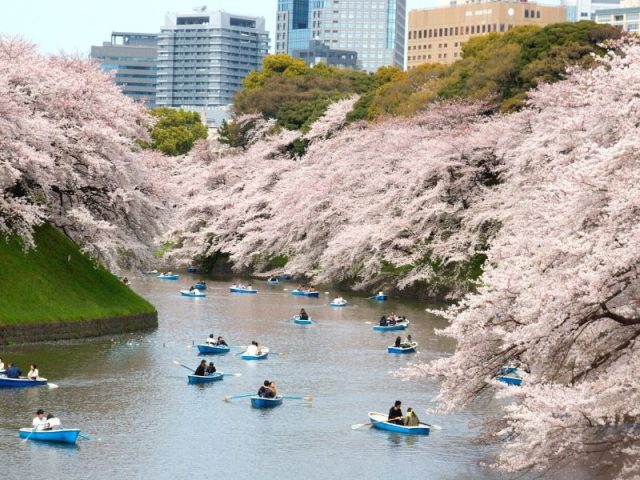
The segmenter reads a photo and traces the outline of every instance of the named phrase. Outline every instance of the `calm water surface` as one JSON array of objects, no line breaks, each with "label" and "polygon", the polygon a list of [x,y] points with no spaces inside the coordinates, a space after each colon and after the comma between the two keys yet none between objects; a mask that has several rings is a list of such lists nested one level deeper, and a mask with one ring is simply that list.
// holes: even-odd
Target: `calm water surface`
[{"label": "calm water surface", "polygon": [[[210,282],[206,299],[181,298],[177,291],[195,280],[185,275],[180,281],[161,281],[154,278],[134,278],[132,287],[159,309],[159,327],[155,332],[82,342],[5,348],[0,354],[4,360],[16,361],[25,373],[30,362],[37,363],[42,374],[61,387],[57,389],[0,390],[0,453],[5,458],[0,475],[2,479],[48,478],[83,479],[183,479],[204,476],[239,479],[272,477],[284,479],[369,478],[491,479],[500,476],[477,465],[488,453],[485,447],[474,445],[468,423],[497,408],[495,404],[479,405],[458,415],[436,416],[424,414],[438,390],[434,380],[402,381],[389,373],[411,362],[449,354],[454,347],[450,340],[434,336],[433,329],[444,327],[444,320],[425,313],[423,305],[392,301],[379,303],[349,296],[353,306],[341,309],[326,306],[332,296],[322,293],[319,300],[296,297],[283,290],[295,288],[290,282],[272,287],[258,281],[259,295],[229,294],[227,282]],[[171,363],[174,359],[195,368],[202,357],[186,346],[203,341],[209,333],[223,335],[231,345],[246,345],[253,339],[284,355],[270,355],[268,361],[247,362],[232,354],[209,357],[221,371],[243,375],[205,386],[187,385],[186,370]],[[387,412],[395,399],[403,400],[403,411],[412,406],[424,421],[441,425],[444,429],[427,437],[411,437],[365,428],[353,431],[350,425],[367,422],[367,411]],[[17,437],[17,427],[29,425],[38,407],[61,417],[63,426],[81,428],[93,441],[80,441],[76,447],[60,447],[34,442],[22,443]],[[409,317],[412,323],[407,331],[420,344],[418,355],[396,356],[385,353],[397,332],[373,332],[369,323],[391,310]],[[256,392],[264,379],[274,380],[283,394],[313,396],[313,403],[292,400],[273,410],[253,410],[247,397],[225,404],[223,396]],[[318,325],[303,328],[286,320],[304,306]]]}]

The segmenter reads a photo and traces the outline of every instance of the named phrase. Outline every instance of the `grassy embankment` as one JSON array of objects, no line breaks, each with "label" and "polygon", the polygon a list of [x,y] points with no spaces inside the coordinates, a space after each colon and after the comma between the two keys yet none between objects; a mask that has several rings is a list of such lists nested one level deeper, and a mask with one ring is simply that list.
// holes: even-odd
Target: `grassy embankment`
[{"label": "grassy embankment", "polygon": [[0,238],[0,324],[16,324],[87,320],[155,312],[155,308],[135,293],[104,268],[96,264],[83,254],[77,245],[49,224],[37,229],[36,237],[37,249],[31,250],[25,255],[18,240],[14,238],[7,242]]}]

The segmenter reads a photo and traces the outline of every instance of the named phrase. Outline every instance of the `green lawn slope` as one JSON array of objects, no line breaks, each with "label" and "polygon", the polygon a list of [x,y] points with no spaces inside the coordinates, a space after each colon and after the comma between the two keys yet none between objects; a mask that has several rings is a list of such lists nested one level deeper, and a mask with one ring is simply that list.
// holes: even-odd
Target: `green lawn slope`
[{"label": "green lawn slope", "polygon": [[50,225],[45,225],[37,229],[35,237],[37,248],[25,254],[19,241],[14,238],[8,241],[0,238],[0,324],[17,324],[83,320],[125,316],[143,313],[153,313],[155,308],[135,293],[104,268],[96,264],[83,254],[75,243]]}]

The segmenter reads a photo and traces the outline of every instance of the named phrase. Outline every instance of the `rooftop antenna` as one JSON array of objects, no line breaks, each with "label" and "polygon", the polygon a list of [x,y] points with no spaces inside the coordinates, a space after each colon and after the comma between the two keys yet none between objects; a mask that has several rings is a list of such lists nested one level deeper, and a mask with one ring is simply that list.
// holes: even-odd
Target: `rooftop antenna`
[{"label": "rooftop antenna", "polygon": [[207,8],[207,6],[205,5],[201,5],[203,6],[194,7],[193,10],[194,11],[198,13],[202,13],[206,12]]}]

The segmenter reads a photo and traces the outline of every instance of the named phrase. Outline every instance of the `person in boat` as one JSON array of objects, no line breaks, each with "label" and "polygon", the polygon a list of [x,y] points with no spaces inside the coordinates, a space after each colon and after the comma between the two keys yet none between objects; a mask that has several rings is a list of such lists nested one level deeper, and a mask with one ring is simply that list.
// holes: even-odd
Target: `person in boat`
[{"label": "person in boat", "polygon": [[46,423],[46,420],[44,416],[44,410],[40,409],[38,409],[34,418],[32,422],[32,425],[35,430],[43,430]]},{"label": "person in boat", "polygon": [[308,320],[309,318],[308,314],[307,313],[304,308],[301,308],[299,315],[299,318],[302,320]]},{"label": "person in boat", "polygon": [[377,295],[381,297],[384,296],[384,292],[383,291],[379,291]]},{"label": "person in boat", "polygon": [[401,337],[399,336],[397,336],[395,340],[395,346],[396,348],[400,348],[401,346]]},{"label": "person in boat", "polygon": [[419,425],[420,423],[419,419],[411,407],[410,406],[407,410],[407,414],[404,419],[404,424],[405,426],[414,427]]},{"label": "person in boat", "polygon": [[22,371],[15,365],[13,363],[9,363],[9,367],[6,372],[7,379],[8,378],[13,379],[17,379],[22,375]]},{"label": "person in boat", "polygon": [[317,293],[317,290],[314,288],[316,287],[310,286],[307,291],[309,293]]},{"label": "person in boat", "polygon": [[269,398],[271,397],[267,397],[267,393],[271,393],[269,387],[271,383],[268,379],[263,382],[263,385],[259,388],[258,392],[258,396],[261,398]]},{"label": "person in boat", "polygon": [[30,380],[37,380],[39,377],[39,372],[36,364],[30,364],[30,369],[26,377]]},{"label": "person in boat", "polygon": [[0,357],[0,370],[5,370],[5,365],[2,359]]},{"label": "person in boat", "polygon": [[189,288],[189,293],[193,294],[194,293],[195,293],[197,289],[196,289],[194,285],[191,285]]},{"label": "person in boat", "polygon": [[388,320],[386,316],[384,315],[382,315],[380,319],[379,324],[381,326],[388,326]]},{"label": "person in boat", "polygon": [[218,346],[228,346],[228,345],[222,336],[218,336],[216,344]]},{"label": "person in boat", "polygon": [[388,422],[400,425],[404,425],[403,415],[401,408],[401,401],[397,400],[391,408],[390,408],[388,416]]},{"label": "person in boat", "polygon": [[122,280],[125,285],[129,285],[130,283],[129,279],[127,277],[123,277],[123,279]]},{"label": "person in boat", "polygon": [[209,362],[209,364],[206,369],[205,372],[206,375],[211,375],[215,373],[216,371],[216,369],[213,362]]},{"label": "person in boat", "polygon": [[[408,334],[404,342],[402,342],[401,347],[408,348],[406,347],[411,347],[413,343],[412,338],[410,334]],[[399,336],[398,338],[400,338]]]},{"label": "person in boat", "polygon": [[213,333],[211,333],[205,342],[206,344],[211,346],[216,345],[216,341]]},{"label": "person in boat", "polygon": [[275,398],[277,395],[277,389],[275,383],[274,381],[270,382],[269,387],[270,395],[272,395],[266,398]]},{"label": "person in boat", "polygon": [[52,413],[48,414],[46,418],[46,422],[43,427],[43,430],[49,430],[60,429],[61,427],[61,423],[60,419],[51,414]]},{"label": "person in boat", "polygon": [[259,354],[259,347],[258,342],[254,341],[253,340],[245,352],[246,355],[255,356]]},{"label": "person in boat", "polygon": [[200,280],[195,284],[197,285],[206,286],[206,282],[204,280]]},{"label": "person in boat", "polygon": [[205,376],[207,365],[207,364],[206,360],[202,360],[199,365],[196,369],[194,373],[194,375],[199,376]]}]

